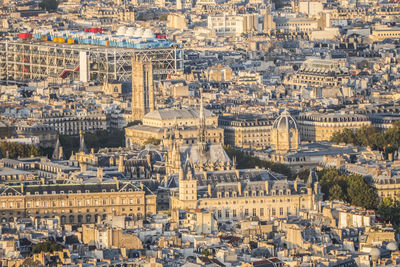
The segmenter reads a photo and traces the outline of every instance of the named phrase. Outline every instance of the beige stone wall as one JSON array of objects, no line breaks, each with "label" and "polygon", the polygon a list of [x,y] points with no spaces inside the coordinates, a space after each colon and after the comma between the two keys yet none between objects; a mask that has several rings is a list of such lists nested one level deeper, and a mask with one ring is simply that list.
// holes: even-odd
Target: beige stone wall
[{"label": "beige stone wall", "polygon": [[135,192],[95,193],[76,193],[54,194],[50,193],[43,195],[9,196],[0,196],[0,205],[1,211],[0,216],[0,220],[7,221],[30,216],[37,218],[50,218],[58,216],[61,218],[61,224],[70,223],[76,224],[91,223],[95,223],[96,219],[104,215],[121,215],[138,217],[142,218],[146,214],[156,214],[156,197],[151,195],[145,196],[144,191],[133,191]]},{"label": "beige stone wall", "polygon": [[346,128],[354,130],[361,128],[364,126],[370,126],[372,122],[368,121],[362,121],[336,122],[332,122],[326,123],[328,122],[309,121],[305,122],[298,120],[300,131],[301,140],[309,141],[314,142],[325,141],[329,141],[332,135],[336,132],[341,131]]},{"label": "beige stone wall", "polygon": [[172,209],[192,209],[190,208],[208,209],[214,213],[218,221],[224,221],[232,219],[240,220],[252,216],[256,216],[263,220],[269,220],[273,218],[283,218],[292,215],[296,215],[302,209],[313,209],[314,197],[312,194],[303,195],[299,195],[295,195],[255,196],[245,196],[231,197],[222,196],[219,198],[203,198],[196,201],[191,201],[179,200],[176,198],[171,198]]},{"label": "beige stone wall", "polygon": [[132,120],[142,120],[145,114],[149,112],[154,110],[154,92],[152,63],[148,62],[136,61],[133,56],[132,63]]},{"label": "beige stone wall", "polygon": [[236,126],[225,128],[225,131],[224,135],[225,139],[225,143],[236,147],[247,148],[258,148],[263,149],[271,144],[271,133],[272,125],[262,125],[258,126]]}]

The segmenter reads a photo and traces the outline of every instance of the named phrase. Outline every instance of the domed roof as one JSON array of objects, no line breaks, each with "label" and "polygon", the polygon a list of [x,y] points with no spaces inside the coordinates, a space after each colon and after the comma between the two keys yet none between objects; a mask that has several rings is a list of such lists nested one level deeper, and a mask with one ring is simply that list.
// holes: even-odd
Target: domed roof
[{"label": "domed roof", "polygon": [[274,121],[273,126],[274,129],[283,130],[290,131],[288,130],[295,129],[297,132],[298,128],[297,123],[287,110],[284,110],[280,116]]},{"label": "domed roof", "polygon": [[373,248],[371,248],[370,253],[371,259],[375,261],[379,259],[381,255],[381,253],[379,249],[375,247]]},{"label": "domed roof", "polygon": [[387,245],[386,249],[392,251],[396,251],[398,250],[398,246],[397,246],[396,242],[392,241],[393,242],[389,242]]},{"label": "domed roof", "polygon": [[155,38],[155,36],[152,30],[150,29],[146,29],[143,33],[143,38]]}]

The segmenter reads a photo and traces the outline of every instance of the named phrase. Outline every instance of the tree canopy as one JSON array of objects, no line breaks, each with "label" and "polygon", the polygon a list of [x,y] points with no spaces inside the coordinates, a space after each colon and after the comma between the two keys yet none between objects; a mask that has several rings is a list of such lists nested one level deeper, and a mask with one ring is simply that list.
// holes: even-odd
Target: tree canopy
[{"label": "tree canopy", "polygon": [[377,213],[383,218],[385,219],[389,219],[392,223],[394,225],[399,228],[400,224],[400,202],[398,199],[394,199],[390,197],[385,197],[380,203],[377,209]]},{"label": "tree canopy", "polygon": [[373,187],[368,184],[362,176],[358,175],[350,175],[342,174],[336,169],[325,169],[319,172],[319,181],[321,186],[321,190],[324,194],[324,200],[340,200],[350,204],[366,208],[367,209],[375,209],[377,206],[377,195]]},{"label": "tree canopy", "polygon": [[[94,133],[85,133],[84,136],[86,147],[89,149],[94,148],[92,149],[98,150],[99,148],[110,147],[121,147],[125,146],[125,138],[124,131],[116,129],[111,131],[98,131]],[[72,151],[77,152],[79,149],[80,142],[79,141],[79,136],[72,136],[60,135],[60,142],[63,147],[66,158],[70,156]]]},{"label": "tree canopy", "polygon": [[8,151],[8,157],[14,159],[20,157],[40,156],[41,155],[40,150],[39,148],[33,145],[30,145],[13,142],[0,142],[0,150],[3,157],[6,157]]},{"label": "tree canopy", "polygon": [[40,8],[44,9],[49,12],[53,12],[57,11],[57,10],[59,3],[57,0],[42,0],[40,4],[39,5]]},{"label": "tree canopy", "polygon": [[363,127],[354,131],[350,129],[346,128],[342,131],[334,133],[331,138],[331,142],[351,144],[358,146],[368,146],[375,150],[383,151],[386,157],[390,153],[394,152],[394,151],[399,149],[400,145],[400,122],[395,122],[392,127],[381,133],[378,128],[371,126],[367,127]]},{"label": "tree canopy", "polygon": [[65,248],[62,245],[53,241],[46,241],[44,242],[43,242],[36,244],[33,245],[32,250],[33,253],[47,252],[61,251]]},{"label": "tree canopy", "polygon": [[237,168],[242,169],[250,168],[254,168],[257,166],[261,168],[269,169],[274,172],[282,174],[288,177],[289,178],[293,178],[293,176],[292,172],[289,167],[283,164],[269,161],[262,160],[256,157],[245,154],[245,153],[230,146],[226,146],[225,149],[226,152],[231,159],[236,158]]}]

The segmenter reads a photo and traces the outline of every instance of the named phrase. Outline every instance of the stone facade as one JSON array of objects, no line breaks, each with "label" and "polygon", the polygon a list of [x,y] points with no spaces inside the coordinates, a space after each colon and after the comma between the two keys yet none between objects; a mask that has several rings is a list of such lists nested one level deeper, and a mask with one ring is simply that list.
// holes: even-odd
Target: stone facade
[{"label": "stone facade", "polygon": [[58,218],[61,224],[74,224],[93,223],[97,222],[99,218],[104,219],[109,215],[119,215],[132,216],[136,218],[142,218],[145,216],[156,213],[156,196],[131,183],[125,183],[116,181],[92,184],[68,184],[13,186],[7,186],[0,189],[0,201],[1,213],[0,217],[3,222],[16,220],[20,218],[33,217],[36,219],[45,218]]}]

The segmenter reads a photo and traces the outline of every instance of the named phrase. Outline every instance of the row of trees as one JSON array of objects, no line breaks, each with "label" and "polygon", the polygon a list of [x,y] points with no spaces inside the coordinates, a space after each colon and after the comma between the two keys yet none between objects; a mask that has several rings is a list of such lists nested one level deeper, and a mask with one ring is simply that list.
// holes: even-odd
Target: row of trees
[{"label": "row of trees", "polygon": [[[85,144],[88,149],[92,148],[97,151],[99,148],[112,147],[121,147],[125,146],[125,139],[124,130],[115,129],[111,131],[98,131],[94,133],[84,133]],[[76,153],[79,149],[80,144],[80,140],[79,136],[70,136],[60,135],[60,142],[63,147],[64,153],[67,158],[69,158],[73,150]]]},{"label": "row of trees", "polygon": [[324,200],[340,200],[350,204],[366,208],[367,209],[376,209],[378,202],[378,198],[374,188],[369,185],[362,176],[358,175],[350,175],[342,174],[336,169],[324,169],[318,173],[321,189],[324,194]]},{"label": "row of trees", "polygon": [[41,152],[39,148],[33,145],[30,145],[12,142],[0,142],[0,150],[3,157],[5,157],[8,153],[8,157],[14,159],[20,157],[40,156]]},{"label": "row of trees", "polygon": [[257,166],[261,168],[268,169],[272,170],[273,172],[280,173],[292,179],[293,175],[293,174],[289,167],[283,164],[269,161],[262,160],[257,157],[252,156],[245,154],[245,153],[230,146],[226,146],[225,149],[226,152],[231,159],[236,158],[236,160],[237,168],[242,169],[250,168],[254,168]]},{"label": "row of trees", "polygon": [[373,187],[368,184],[364,177],[357,175],[348,175],[342,174],[336,169],[325,169],[319,172],[319,180],[323,194],[324,192],[324,200],[340,200],[353,205],[375,210],[379,217],[390,220],[390,221],[398,231],[400,227],[400,201],[389,197],[382,199],[384,200],[379,201],[376,191]]},{"label": "row of trees", "polygon": [[59,3],[57,0],[42,0],[39,5],[39,7],[49,12],[53,12],[57,11]]},{"label": "row of trees", "polygon": [[48,252],[52,253],[55,251],[61,251],[65,248],[62,245],[53,241],[46,241],[32,245],[32,251],[33,253]]},{"label": "row of trees", "polygon": [[347,128],[340,132],[334,133],[331,138],[331,141],[338,143],[342,143],[351,144],[358,146],[368,146],[375,150],[384,151],[386,156],[390,153],[392,153],[400,148],[400,122],[395,122],[392,127],[383,132],[379,131],[379,129],[375,127],[371,126],[367,127],[363,127],[354,131]]}]

